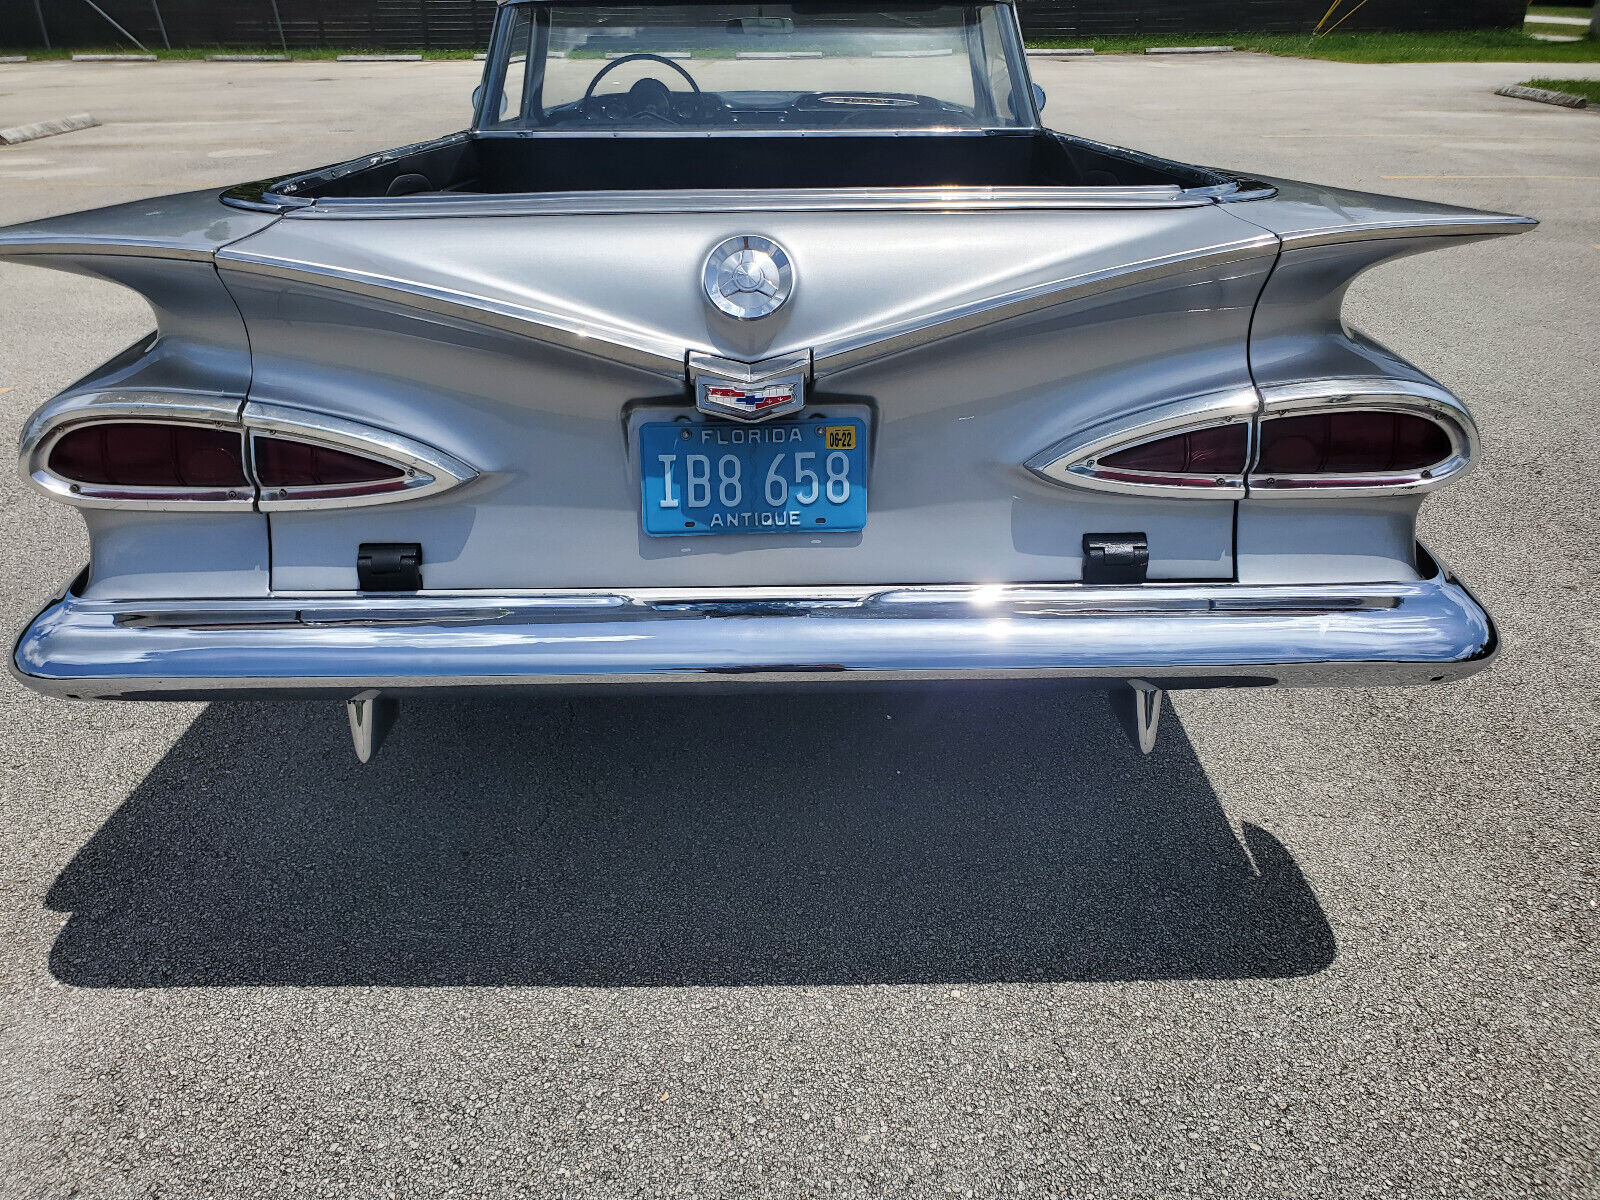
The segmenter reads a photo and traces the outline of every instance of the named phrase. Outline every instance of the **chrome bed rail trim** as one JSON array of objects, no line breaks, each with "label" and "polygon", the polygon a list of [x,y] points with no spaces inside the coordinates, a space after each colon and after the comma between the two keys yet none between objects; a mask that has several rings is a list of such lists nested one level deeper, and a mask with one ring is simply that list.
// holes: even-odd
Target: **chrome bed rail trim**
[{"label": "chrome bed rail trim", "polygon": [[1102,686],[1134,677],[1176,687],[1420,683],[1467,675],[1486,665],[1497,645],[1492,622],[1469,592],[1421,555],[1431,577],[1410,582],[1328,585],[1161,584],[1124,587],[1042,584],[831,589],[807,596],[704,590],[676,595],[598,591],[502,596],[429,595],[150,602],[90,601],[70,592],[45,609],[19,638],[12,667],[27,686],[56,696],[113,698],[330,693],[565,685],[767,683],[960,679],[1062,679]]},{"label": "chrome bed rail trim", "polygon": [[440,193],[415,195],[399,199],[354,197],[324,198],[288,214],[292,220],[398,219],[554,215],[668,214],[755,212],[874,211],[881,210],[951,212],[1024,210],[1133,209],[1202,207],[1215,203],[1215,197],[1171,185],[1126,188],[932,187],[927,188],[660,190],[601,192],[560,192],[495,196]]}]

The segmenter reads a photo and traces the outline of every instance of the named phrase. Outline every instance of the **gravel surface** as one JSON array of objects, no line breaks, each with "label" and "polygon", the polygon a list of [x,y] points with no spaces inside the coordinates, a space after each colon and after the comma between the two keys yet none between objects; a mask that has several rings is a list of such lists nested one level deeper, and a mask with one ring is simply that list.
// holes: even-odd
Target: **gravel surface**
[{"label": "gravel surface", "polygon": [[[683,698],[409,705],[378,761],[356,766],[337,706],[78,705],[0,689],[0,1197],[569,1196],[1579,1197],[1600,1195],[1596,929],[1600,842],[1596,485],[1600,485],[1600,139],[1592,116],[1492,96],[1528,72],[1517,65],[1366,66],[1235,56],[1033,62],[1057,126],[1202,162],[1532,214],[1538,233],[1412,259],[1371,273],[1351,292],[1351,318],[1455,387],[1479,415],[1487,449],[1481,469],[1424,510],[1429,543],[1467,576],[1500,620],[1506,649],[1494,670],[1452,688],[1182,695],[1148,761],[1126,747],[1101,701],[1032,689],[776,699],[761,714],[771,737],[709,733],[749,725],[737,700]],[[0,151],[0,221],[13,220],[301,168],[449,130],[464,122],[473,64],[50,64],[0,70],[0,125],[93,110],[103,127]],[[147,328],[142,302],[109,286],[20,266],[0,266],[0,441],[39,403]],[[82,559],[80,524],[0,472],[0,624],[9,638]]]}]

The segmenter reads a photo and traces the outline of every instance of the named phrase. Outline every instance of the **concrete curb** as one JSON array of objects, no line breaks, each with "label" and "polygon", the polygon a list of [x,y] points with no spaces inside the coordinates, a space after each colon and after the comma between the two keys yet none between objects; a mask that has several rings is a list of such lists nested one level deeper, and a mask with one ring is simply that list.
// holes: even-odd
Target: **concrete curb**
[{"label": "concrete curb", "polygon": [[1169,54],[1202,54],[1234,52],[1236,47],[1229,45],[1220,45],[1216,46],[1187,46],[1147,47],[1144,52],[1148,55]]},{"label": "concrete curb", "polygon": [[1096,52],[1091,48],[1077,48],[1047,49],[1030,49],[1026,51],[1027,56],[1045,58],[1091,56]]},{"label": "concrete curb", "polygon": [[1497,95],[1578,109],[1588,107],[1585,97],[1553,90],[1515,85],[1509,85],[1494,90]]},{"label": "concrete curb", "polygon": [[157,61],[157,56],[153,54],[109,54],[75,53],[71,55],[71,62],[153,62]]},{"label": "concrete curb", "polygon": [[205,56],[205,61],[210,62],[236,63],[255,62],[288,62],[291,58],[286,54],[214,54]]},{"label": "concrete curb", "polygon": [[337,56],[336,61],[354,63],[413,62],[422,62],[422,55],[418,54],[348,54]]},{"label": "concrete curb", "polygon": [[0,144],[10,145],[77,130],[98,126],[99,121],[87,112],[64,117],[0,130]]},{"label": "concrete curb", "polygon": [[16,64],[28,62],[28,56],[24,55],[13,55],[9,56],[0,56],[0,64]]}]

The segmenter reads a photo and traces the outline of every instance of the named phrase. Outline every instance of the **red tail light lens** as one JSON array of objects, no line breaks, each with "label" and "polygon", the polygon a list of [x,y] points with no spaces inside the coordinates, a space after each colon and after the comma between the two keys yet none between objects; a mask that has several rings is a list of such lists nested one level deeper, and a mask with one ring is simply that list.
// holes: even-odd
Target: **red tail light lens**
[{"label": "red tail light lens", "polygon": [[1447,431],[1434,422],[1415,414],[1380,411],[1356,411],[1310,414],[1266,420],[1261,425],[1259,461],[1252,479],[1277,475],[1287,476],[1401,474],[1418,472],[1440,464],[1452,456],[1453,445]]},{"label": "red tail light lens", "polygon": [[48,468],[61,478],[79,483],[106,486],[209,489],[247,486],[240,433],[195,425],[134,422],[101,422],[71,430],[57,440],[49,453]]},{"label": "red tail light lens", "polygon": [[32,416],[19,449],[26,480],[46,494],[77,507],[160,511],[273,512],[384,504],[443,492],[477,477],[477,470],[448,454],[397,432],[293,406],[242,401],[238,397],[154,390],[64,395]]},{"label": "red tail light lens", "polygon": [[320,445],[259,435],[252,440],[256,475],[264,488],[334,487],[363,484],[399,483],[405,479],[405,470],[392,464]]},{"label": "red tail light lens", "polygon": [[1122,472],[1137,474],[1207,477],[1241,474],[1245,469],[1248,447],[1248,427],[1238,423],[1194,430],[1169,436],[1104,455],[1097,464],[1101,473]]}]

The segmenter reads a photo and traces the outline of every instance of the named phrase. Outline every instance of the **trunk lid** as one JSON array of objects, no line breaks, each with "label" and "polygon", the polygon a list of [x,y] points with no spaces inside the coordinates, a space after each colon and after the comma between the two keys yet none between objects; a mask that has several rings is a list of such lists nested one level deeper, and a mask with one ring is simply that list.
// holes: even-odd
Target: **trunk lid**
[{"label": "trunk lid", "polygon": [[[1052,443],[1118,413],[1251,386],[1245,347],[1252,308],[1277,252],[1277,239],[1210,203],[1112,209],[1003,208],[974,201],[970,207],[602,212],[377,218],[302,210],[220,251],[216,263],[249,328],[253,372],[250,399],[347,417],[435,445],[481,472],[470,485],[427,499],[376,507],[272,514],[272,584],[277,590],[353,590],[361,542],[420,542],[428,589],[794,586],[1077,580],[1085,533],[1138,530],[1148,536],[1152,579],[1232,577],[1232,500],[1153,500],[1091,493],[1043,481],[1022,465]],[[650,537],[641,530],[637,424],[693,411],[685,364],[691,353],[749,362],[799,353],[813,362],[807,412],[863,414],[868,424],[867,525],[854,533],[733,533],[710,537]],[[701,281],[708,252],[729,237],[755,234],[782,245],[793,265],[793,297],[773,315],[735,321],[708,303]]]}]

